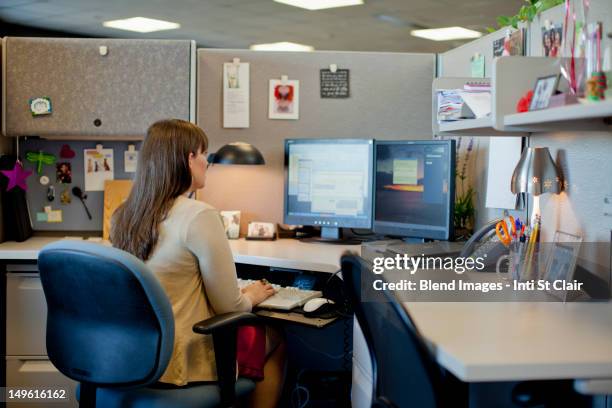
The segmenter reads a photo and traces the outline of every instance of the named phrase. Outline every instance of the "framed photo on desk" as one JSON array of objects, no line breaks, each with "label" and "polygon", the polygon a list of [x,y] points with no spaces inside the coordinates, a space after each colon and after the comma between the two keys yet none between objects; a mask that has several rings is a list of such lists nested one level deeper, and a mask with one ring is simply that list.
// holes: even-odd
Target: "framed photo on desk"
[{"label": "framed photo on desk", "polygon": [[556,230],[547,260],[544,279],[550,283],[551,287],[547,292],[564,301],[568,301],[568,290],[564,289],[555,289],[553,285],[555,281],[563,281],[569,283],[572,281],[575,269],[578,254],[582,240],[581,237]]}]

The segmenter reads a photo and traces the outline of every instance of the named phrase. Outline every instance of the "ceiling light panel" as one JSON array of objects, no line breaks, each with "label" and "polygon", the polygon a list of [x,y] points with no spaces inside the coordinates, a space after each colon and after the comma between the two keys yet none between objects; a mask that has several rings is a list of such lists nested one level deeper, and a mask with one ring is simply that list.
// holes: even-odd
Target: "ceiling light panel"
[{"label": "ceiling light panel", "polygon": [[412,30],[410,35],[417,37],[437,41],[444,41],[464,39],[473,39],[481,37],[483,34],[479,32],[461,27],[455,26],[456,27],[451,27],[432,29],[426,29]]},{"label": "ceiling light panel", "polygon": [[275,2],[284,4],[305,9],[310,10],[318,10],[334,8],[359,5],[365,4],[363,0],[274,0]]},{"label": "ceiling light panel", "polygon": [[123,30],[145,33],[168,30],[180,28],[180,24],[177,23],[160,20],[143,17],[134,17],[125,19],[107,21],[103,22],[103,27],[113,28]]}]

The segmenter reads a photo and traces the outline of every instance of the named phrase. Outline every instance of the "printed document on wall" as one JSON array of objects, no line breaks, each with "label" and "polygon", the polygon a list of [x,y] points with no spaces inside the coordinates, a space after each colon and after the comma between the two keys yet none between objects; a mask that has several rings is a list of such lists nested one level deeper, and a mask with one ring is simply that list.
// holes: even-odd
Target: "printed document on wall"
[{"label": "printed document on wall", "polygon": [[487,178],[486,203],[486,208],[492,208],[515,209],[516,197],[510,189],[512,175],[521,155],[522,137],[501,137],[499,138],[490,138]]},{"label": "printed document on wall", "polygon": [[249,112],[249,63],[231,62],[233,63],[224,63],[223,68],[223,128],[249,128]]}]

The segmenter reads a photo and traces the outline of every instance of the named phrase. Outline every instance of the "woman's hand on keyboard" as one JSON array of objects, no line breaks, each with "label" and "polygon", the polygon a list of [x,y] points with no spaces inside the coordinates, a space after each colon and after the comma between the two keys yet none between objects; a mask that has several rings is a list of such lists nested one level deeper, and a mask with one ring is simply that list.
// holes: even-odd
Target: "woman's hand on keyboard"
[{"label": "woman's hand on keyboard", "polygon": [[257,281],[242,289],[242,293],[249,298],[253,306],[255,306],[275,294],[275,290],[273,286],[268,283],[264,283],[263,281]]}]

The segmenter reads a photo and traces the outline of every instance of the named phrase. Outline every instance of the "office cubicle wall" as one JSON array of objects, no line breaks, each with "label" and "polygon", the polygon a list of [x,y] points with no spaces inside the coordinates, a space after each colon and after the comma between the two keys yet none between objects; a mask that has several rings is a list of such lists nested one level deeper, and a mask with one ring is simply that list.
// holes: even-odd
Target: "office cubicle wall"
[{"label": "office cubicle wall", "polygon": [[[439,55],[438,77],[471,77],[471,66],[470,59],[477,53],[485,57],[485,77],[490,78],[492,74],[493,48],[493,42],[506,36],[507,29],[502,29]],[[468,178],[471,182],[476,192],[475,199],[475,228],[477,229],[484,225],[490,220],[502,216],[503,211],[499,209],[486,208],[487,171],[489,164],[489,151],[490,137],[475,137],[474,142],[474,153],[471,159],[472,163],[468,168]],[[514,215],[523,216],[525,212],[516,212]],[[510,180],[505,181],[509,188]]]},{"label": "office cubicle wall", "polygon": [[[560,165],[569,184],[567,192],[557,196],[544,194],[541,199],[542,223],[542,235],[544,240],[552,240],[555,230],[582,235],[584,242],[599,242],[603,245],[584,245],[581,257],[592,260],[597,265],[591,265],[593,273],[609,281],[610,261],[610,244],[612,225],[612,216],[605,216],[604,198],[612,195],[612,180],[609,176],[612,172],[612,128],[610,132],[580,132],[538,133],[530,135],[528,142],[530,146],[542,146],[549,147],[553,156]],[[485,76],[491,76],[492,42],[505,34],[505,30],[500,30],[465,45],[441,54],[439,58],[439,75],[447,77],[470,76],[470,57],[476,52],[481,52],[485,57]],[[551,23],[563,23],[564,13],[564,6],[560,5],[543,13],[527,26],[526,50],[527,56],[543,56],[542,37],[542,27]],[[612,4],[607,0],[592,0],[589,15],[591,19],[603,22],[604,32],[603,50],[610,49],[612,40],[605,34],[612,33]],[[474,181],[477,191],[485,191],[486,183],[486,170],[488,166],[488,148],[489,138],[480,138]],[[477,201],[477,225],[481,225],[486,221],[500,215],[501,210],[487,209],[484,205],[484,194],[479,194]]]},{"label": "office cubicle wall", "polygon": [[[569,183],[567,191],[559,196],[546,195],[542,197],[543,233],[550,238],[556,229],[582,235],[585,241],[609,242],[612,228],[612,216],[605,216],[604,199],[607,195],[612,198],[612,128],[607,132],[578,132],[544,133],[533,134],[529,140],[531,146],[548,146],[553,156],[563,168],[564,175]],[[546,20],[556,23],[563,23],[564,8],[560,6],[543,13],[532,25],[529,55],[542,56],[541,29]],[[589,15],[594,19],[603,23],[604,33],[612,33],[612,3],[608,0],[592,0]],[[608,49],[612,53],[612,40],[604,35],[602,50]]]},{"label": "office cubicle wall", "polygon": [[[284,140],[288,138],[366,138],[389,139],[431,139],[431,86],[435,69],[434,54],[335,52],[294,53],[290,52],[256,52],[243,50],[198,49],[197,122],[206,132],[210,140],[210,151],[213,152],[225,143],[240,141],[252,143],[262,152],[266,161],[266,166],[214,166],[209,169],[207,185],[198,197],[222,210],[242,210],[242,233],[249,221],[282,222],[284,191],[283,170]],[[250,64],[250,127],[245,129],[224,129],[222,113],[222,68],[224,62],[232,62],[234,57]],[[299,120],[268,120],[268,88],[270,79],[280,79],[283,74],[300,81]],[[330,64],[337,64],[338,69],[350,69],[350,97],[345,99],[324,99],[320,97],[319,70],[329,68]]]},{"label": "office cubicle wall", "polygon": [[[560,195],[543,195],[541,201],[543,239],[552,240],[554,233],[558,230],[582,236],[583,240],[580,256],[583,263],[588,259],[588,270],[609,283],[612,277],[611,262],[612,217],[610,207],[605,205],[604,198],[612,199],[612,126],[608,132],[574,132],[540,133],[531,135],[528,142],[532,146],[548,146],[552,155],[561,166],[567,182],[567,190]],[[612,3],[608,0],[592,0],[590,6],[589,15],[592,21],[602,21],[604,30],[602,49],[612,53],[612,40],[609,36],[612,31]],[[563,23],[564,8],[560,6],[543,13],[532,25],[529,53],[534,56],[543,56],[543,49],[541,43],[541,28],[547,20],[554,23]],[[602,244],[590,244],[595,241]]]}]

